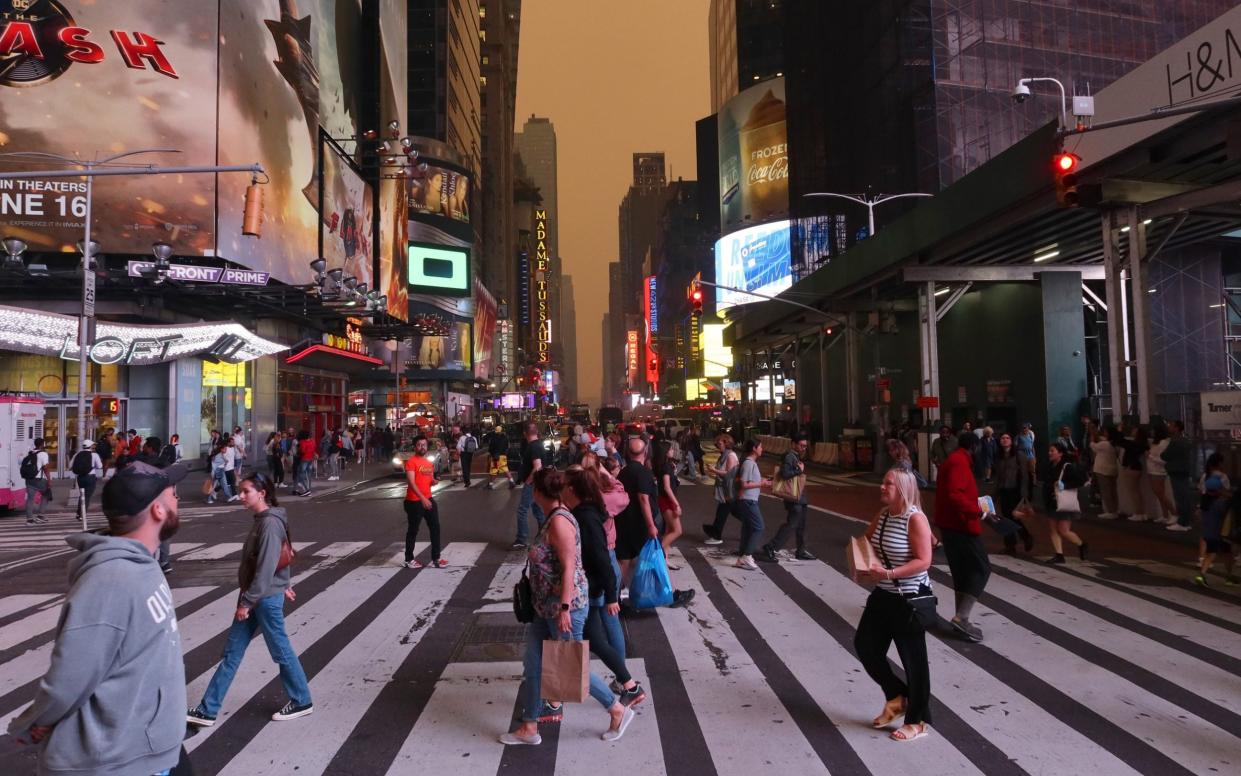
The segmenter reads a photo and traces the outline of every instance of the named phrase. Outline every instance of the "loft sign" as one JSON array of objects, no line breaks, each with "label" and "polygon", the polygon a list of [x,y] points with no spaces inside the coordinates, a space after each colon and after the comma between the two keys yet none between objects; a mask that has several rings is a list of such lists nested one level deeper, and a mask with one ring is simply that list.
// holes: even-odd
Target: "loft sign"
[{"label": "loft sign", "polygon": [[[162,337],[145,339],[141,338],[126,340],[114,336],[99,338],[88,349],[89,357],[92,362],[103,365],[122,363],[131,364],[137,361],[158,363],[167,360],[168,349],[173,343],[182,339],[181,334]],[[76,344],[73,337],[66,337],[59,354],[63,360],[78,361],[77,354],[69,355],[71,350],[76,351]]]}]

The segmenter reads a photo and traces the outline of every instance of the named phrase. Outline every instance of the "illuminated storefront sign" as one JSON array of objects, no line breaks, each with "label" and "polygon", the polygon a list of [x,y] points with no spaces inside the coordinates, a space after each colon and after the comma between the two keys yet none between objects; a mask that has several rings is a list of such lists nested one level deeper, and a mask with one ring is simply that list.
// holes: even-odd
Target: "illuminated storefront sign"
[{"label": "illuminated storefront sign", "polygon": [[650,333],[658,333],[659,329],[657,297],[657,277],[651,276],[646,279],[646,316]]},{"label": "illuminated storefront sign", "polygon": [[355,318],[348,318],[345,324],[345,335],[339,335],[327,333],[323,334],[323,343],[334,348],[364,355],[369,354],[361,332],[362,320]]},{"label": "illuminated storefront sign", "polygon": [[551,267],[551,259],[547,246],[548,231],[547,226],[548,217],[545,209],[535,210],[535,256],[533,264],[533,289],[535,301],[533,305],[537,362],[541,364],[551,363],[550,349],[552,338],[552,328],[548,284]]},{"label": "illuminated storefront sign", "polygon": [[633,387],[638,380],[640,373],[639,354],[640,344],[638,331],[630,329],[627,334],[626,348],[627,360],[627,381],[629,386]]},{"label": "illuminated storefront sign", "polygon": [[[149,325],[123,324],[99,321],[88,354],[90,360],[99,364],[120,363],[142,365],[171,361],[191,356],[213,357],[232,363],[246,361],[287,350],[286,346],[258,337],[241,325],[233,322],[178,325]],[[36,354],[53,355],[72,361],[80,360],[78,317],[0,306],[0,349]]]}]

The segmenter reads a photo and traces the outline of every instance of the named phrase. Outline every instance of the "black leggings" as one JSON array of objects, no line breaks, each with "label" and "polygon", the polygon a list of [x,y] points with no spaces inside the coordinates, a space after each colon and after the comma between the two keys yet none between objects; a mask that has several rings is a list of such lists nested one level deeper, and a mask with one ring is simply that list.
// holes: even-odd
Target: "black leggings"
[{"label": "black leggings", "polygon": [[717,503],[715,519],[713,525],[716,535],[721,537],[723,531],[726,526],[729,515],[736,515],[735,506],[735,502],[729,501]]},{"label": "black leggings", "polygon": [[407,563],[413,559],[415,545],[421,522],[425,518],[430,532],[431,550],[432,561],[439,561],[441,549],[440,538],[440,523],[438,513],[438,504],[431,498],[431,505],[429,509],[423,507],[420,501],[414,500],[407,500],[403,501],[407,519],[407,529],[404,555]]},{"label": "black leggings", "polygon": [[[869,596],[855,635],[855,652],[867,673],[881,688],[887,702],[904,696],[908,700],[904,719],[905,724],[931,723],[929,669],[924,631],[913,617],[910,605],[897,594],[876,589]],[[904,682],[894,674],[886,653],[894,641],[907,678]]]},{"label": "black leggings", "polygon": [[596,655],[615,676],[617,682],[623,685],[629,682],[632,677],[627,670],[625,660],[613,647],[607,637],[602,618],[602,607],[591,605],[588,611],[587,619],[584,628],[584,636],[589,642],[590,652]]},{"label": "black leggings", "polygon": [[285,474],[284,470],[282,457],[279,455],[268,455],[268,460],[269,468],[272,474],[272,481],[278,484],[283,483]]}]

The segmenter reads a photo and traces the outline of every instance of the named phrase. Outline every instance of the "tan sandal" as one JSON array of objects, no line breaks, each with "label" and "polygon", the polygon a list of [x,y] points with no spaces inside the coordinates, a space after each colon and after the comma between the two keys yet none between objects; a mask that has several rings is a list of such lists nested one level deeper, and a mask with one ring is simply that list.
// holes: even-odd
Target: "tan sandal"
[{"label": "tan sandal", "polygon": [[884,707],[884,711],[871,722],[874,728],[883,728],[899,717],[903,716],[906,710],[906,700],[902,697],[886,703]]},{"label": "tan sandal", "polygon": [[[889,737],[893,740],[899,742],[910,742],[918,739],[927,736],[929,731],[926,723],[910,723],[903,726],[892,732]],[[906,732],[907,728],[913,731],[912,735]]]}]

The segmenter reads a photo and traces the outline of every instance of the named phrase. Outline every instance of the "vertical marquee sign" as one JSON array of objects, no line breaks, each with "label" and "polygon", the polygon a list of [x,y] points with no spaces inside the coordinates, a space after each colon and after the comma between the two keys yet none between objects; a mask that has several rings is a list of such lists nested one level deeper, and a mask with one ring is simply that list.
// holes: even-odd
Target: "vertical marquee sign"
[{"label": "vertical marquee sign", "polygon": [[552,338],[550,305],[548,289],[551,260],[547,246],[547,209],[537,209],[535,213],[535,258],[533,264],[533,289],[535,300],[533,307],[535,331],[535,344],[538,364],[547,364],[551,363],[550,350]]}]

